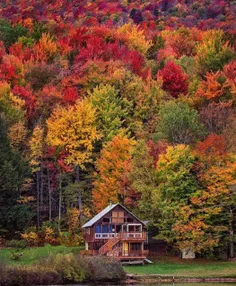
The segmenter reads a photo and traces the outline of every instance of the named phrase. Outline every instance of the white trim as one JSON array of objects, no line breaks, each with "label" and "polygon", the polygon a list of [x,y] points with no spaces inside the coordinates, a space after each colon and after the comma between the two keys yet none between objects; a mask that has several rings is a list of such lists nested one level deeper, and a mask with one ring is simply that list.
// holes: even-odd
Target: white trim
[{"label": "white trim", "polygon": [[128,234],[130,231],[129,230],[129,226],[141,226],[141,233],[142,231],[142,224],[141,224],[129,223],[131,224],[127,224],[127,230]]},{"label": "white trim", "polygon": [[118,233],[95,233],[95,239],[108,239],[113,238],[118,236]]}]

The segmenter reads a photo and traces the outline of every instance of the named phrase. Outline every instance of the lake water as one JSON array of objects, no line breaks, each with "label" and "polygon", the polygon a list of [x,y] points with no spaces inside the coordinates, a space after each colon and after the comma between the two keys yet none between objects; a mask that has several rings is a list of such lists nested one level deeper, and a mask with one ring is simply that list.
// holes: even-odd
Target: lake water
[{"label": "lake water", "polygon": [[[161,284],[157,283],[133,284],[123,284],[121,285],[117,284],[113,284],[105,283],[107,284],[102,284],[96,283],[98,284],[84,284],[68,285],[65,286],[69,286],[94,286],[92,285],[101,286],[125,286],[123,285],[130,286],[152,286],[156,285],[169,286],[236,286],[236,283],[159,283]],[[62,285],[53,285],[56,286],[64,286]]]}]

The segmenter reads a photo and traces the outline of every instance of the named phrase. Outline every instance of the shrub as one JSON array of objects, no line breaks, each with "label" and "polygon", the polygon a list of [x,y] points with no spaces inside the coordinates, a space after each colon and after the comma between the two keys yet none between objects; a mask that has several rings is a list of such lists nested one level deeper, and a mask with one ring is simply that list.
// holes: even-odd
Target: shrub
[{"label": "shrub", "polygon": [[88,263],[89,267],[90,279],[94,281],[117,281],[124,280],[126,276],[125,272],[122,267],[121,264],[112,258],[102,257],[103,256],[99,256],[95,257],[87,257],[86,259]]},{"label": "shrub", "polygon": [[59,274],[54,270],[39,266],[32,266],[18,267],[12,268],[14,267],[9,267],[0,264],[0,286],[15,285],[13,286],[34,285],[41,285],[58,284],[63,283]]},{"label": "shrub", "polygon": [[32,231],[28,232],[30,233],[25,233],[21,235],[22,237],[26,242],[28,246],[36,246],[38,245],[39,237],[38,239],[38,234],[36,232]]},{"label": "shrub", "polygon": [[61,232],[59,235],[58,240],[57,238],[57,243],[63,245],[70,247],[73,246],[80,246],[83,242],[83,238],[81,234],[73,234],[73,235],[67,232]]},{"label": "shrub", "polygon": [[43,264],[51,268],[59,274],[60,274],[62,280],[67,283],[75,283],[82,282],[89,279],[89,275],[88,266],[87,262],[80,256],[78,255],[74,255],[71,253],[69,254],[58,254],[50,257],[43,262]]},{"label": "shrub", "polygon": [[8,240],[10,241],[6,241],[5,246],[11,248],[23,249],[24,248],[27,246],[26,241],[22,240]]},{"label": "shrub", "polygon": [[69,253],[71,254],[59,254],[51,256],[41,261],[40,265],[9,267],[0,263],[0,286],[15,285],[13,286],[34,285],[42,285],[74,283],[79,283],[89,281],[119,281],[125,279],[125,273],[120,263],[112,259],[105,257],[91,257],[85,258],[79,255]]},{"label": "shrub", "polygon": [[44,243],[47,243],[55,245],[56,244],[56,240],[55,236],[54,231],[51,227],[45,227],[43,230],[43,234],[42,232]]}]

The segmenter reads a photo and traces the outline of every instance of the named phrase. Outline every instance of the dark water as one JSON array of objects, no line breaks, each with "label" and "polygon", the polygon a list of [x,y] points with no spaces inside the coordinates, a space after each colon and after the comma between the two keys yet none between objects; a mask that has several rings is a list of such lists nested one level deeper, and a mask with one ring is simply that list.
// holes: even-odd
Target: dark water
[{"label": "dark water", "polygon": [[[69,285],[65,285],[68,286],[94,286],[92,285],[101,286],[125,286],[123,285],[130,286],[152,286],[156,285],[167,286],[236,286],[236,283],[157,283],[157,282],[155,283],[135,284],[124,284],[120,285],[118,284],[108,284],[110,283],[104,284],[98,284],[100,283],[94,284],[83,284]],[[53,285],[56,286],[64,286],[62,285]]]}]

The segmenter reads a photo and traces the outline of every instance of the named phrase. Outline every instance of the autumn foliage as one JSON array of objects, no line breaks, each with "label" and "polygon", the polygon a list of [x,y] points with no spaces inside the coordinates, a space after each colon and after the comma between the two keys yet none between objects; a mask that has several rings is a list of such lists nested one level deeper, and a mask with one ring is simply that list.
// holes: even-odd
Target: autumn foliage
[{"label": "autumn foliage", "polygon": [[98,159],[96,164],[97,164],[98,177],[94,184],[93,197],[95,206],[98,211],[103,209],[105,207],[111,202],[117,203],[125,201],[126,196],[129,196],[126,184],[126,175],[129,170],[130,166],[131,154],[131,150],[134,143],[133,141],[125,137],[116,136],[102,149],[101,154],[101,158]]},{"label": "autumn foliage", "polygon": [[190,1],[170,0],[150,1],[65,0],[57,1],[35,0],[2,0],[0,4],[0,183],[0,237],[13,238],[24,232],[29,245],[37,245],[39,236],[45,234],[48,243],[53,243],[55,233],[70,232],[71,241],[62,235],[60,243],[81,243],[81,226],[90,218],[110,203],[120,202],[130,209],[143,220],[148,220],[153,232],[179,251],[189,248],[203,255],[207,253],[213,255],[227,249],[230,256],[234,256],[236,221],[235,181],[236,91],[235,31],[235,1]]},{"label": "autumn foliage", "polygon": [[184,73],[180,66],[176,65],[173,61],[169,61],[165,64],[164,68],[159,71],[157,76],[162,80],[163,84],[163,89],[167,91],[172,97],[176,98],[181,94],[186,94],[188,90],[188,85],[187,78],[188,80],[188,75]]}]

